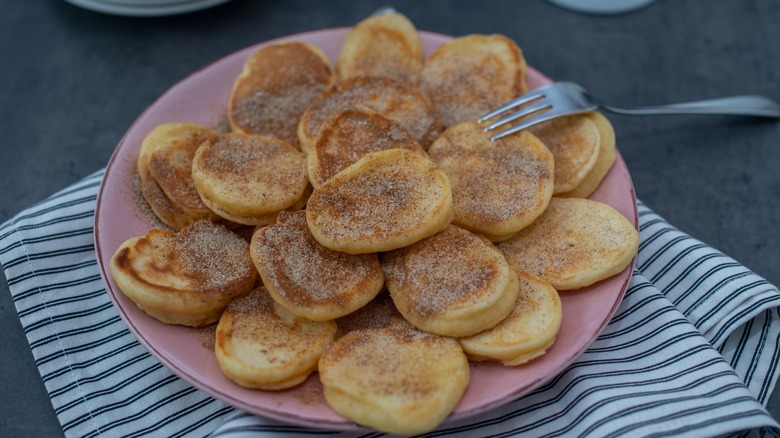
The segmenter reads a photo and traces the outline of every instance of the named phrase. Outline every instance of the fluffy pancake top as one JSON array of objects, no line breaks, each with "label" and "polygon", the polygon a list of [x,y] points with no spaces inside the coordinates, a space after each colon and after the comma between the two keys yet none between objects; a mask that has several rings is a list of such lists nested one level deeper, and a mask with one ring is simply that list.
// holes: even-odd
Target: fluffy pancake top
[{"label": "fluffy pancake top", "polygon": [[245,63],[243,71],[237,78],[230,98],[228,115],[232,129],[237,132],[266,135],[278,138],[298,148],[297,123],[307,106],[332,83],[333,73],[328,59],[320,49],[310,44],[299,42],[285,42],[264,47],[252,54]]},{"label": "fluffy pancake top", "polygon": [[254,279],[256,274],[249,258],[248,246],[247,242],[223,227],[207,221],[200,221],[175,233],[159,230],[152,230],[145,236],[126,242],[117,252],[112,261],[114,267],[124,275],[133,277],[136,283],[144,284],[157,291],[176,293],[180,291],[214,294],[233,293],[237,285],[245,284],[248,279]]},{"label": "fluffy pancake top", "polygon": [[425,60],[425,64],[420,76],[419,87],[431,100],[438,111],[446,128],[462,122],[477,119],[494,108],[527,91],[525,79],[526,71],[526,63],[521,51],[514,41],[502,35],[467,35],[452,40],[440,46]]},{"label": "fluffy pancake top", "polygon": [[460,312],[478,305],[492,303],[503,293],[510,274],[509,266],[503,256],[489,241],[466,230],[451,225],[442,231],[407,247],[385,253],[382,258],[382,267],[387,277],[387,285],[397,306],[404,314],[413,313],[415,317],[423,318]]},{"label": "fluffy pancake top", "polygon": [[531,222],[543,211],[552,195],[554,164],[553,156],[541,142],[532,134],[525,132],[492,142],[475,122],[466,122],[447,129],[428,150],[431,159],[449,176],[452,187],[455,210],[455,224],[474,231],[491,235],[499,235],[516,232]]},{"label": "fluffy pancake top", "polygon": [[353,253],[379,252],[405,246],[441,230],[452,220],[452,199],[448,178],[430,160],[420,155],[401,149],[391,149],[369,153],[313,191],[306,208],[309,227],[316,239],[323,245],[332,249]]},{"label": "fluffy pancake top", "polygon": [[336,66],[338,75],[341,79],[359,76],[379,76],[393,78],[408,84],[415,84],[423,63],[423,52],[422,43],[415,27],[403,14],[394,13],[392,14],[382,14],[369,17],[357,24],[346,37]]},{"label": "fluffy pancake top", "polygon": [[236,215],[260,215],[276,212],[289,207],[302,197],[308,183],[306,172],[304,155],[283,141],[271,137],[237,134],[224,134],[203,143],[197,152],[193,162],[193,179],[201,197]]},{"label": "fluffy pancake top", "polygon": [[555,162],[554,193],[556,194],[571,191],[581,183],[593,168],[598,158],[600,139],[599,131],[595,123],[587,115],[573,115],[547,121],[529,128],[530,132],[537,136],[553,154]]},{"label": "fluffy pancake top", "polygon": [[293,212],[281,212],[275,225],[259,229],[253,237],[250,249],[253,260],[258,268],[265,284],[280,304],[292,313],[314,320],[333,319],[352,311],[366,303],[378,293],[383,283],[382,271],[376,254],[353,255],[327,249],[317,242],[308,229],[305,211]]},{"label": "fluffy pancake top", "polygon": [[334,321],[325,321],[317,322],[294,316],[278,305],[270,296],[264,287],[260,286],[247,294],[232,301],[220,319],[216,335],[215,352],[221,368],[232,380],[245,387],[273,390],[283,389],[299,384],[316,368],[320,355],[327,345],[335,339],[338,329]]},{"label": "fluffy pancake top", "polygon": [[302,117],[298,129],[299,138],[304,151],[308,151],[319,132],[322,125],[328,117],[353,105],[362,104],[384,115],[402,126],[424,147],[430,144],[442,129],[436,112],[431,104],[419,90],[389,78],[375,77],[353,77],[337,83],[313,101]]},{"label": "fluffy pancake top", "polygon": [[576,289],[584,287],[621,272],[637,253],[639,241],[638,232],[630,222],[616,210],[608,205],[597,201],[577,198],[553,198],[544,213],[531,225],[498,246],[513,267],[540,277],[550,283],[558,290]]},{"label": "fluffy pancake top", "polygon": [[369,152],[397,148],[422,153],[423,149],[415,139],[402,126],[379,113],[361,105],[358,105],[332,115],[323,125],[312,149],[307,156],[310,182],[316,187],[323,183],[337,173],[355,162],[361,157]]},{"label": "fluffy pancake top", "polygon": [[466,356],[454,339],[435,335],[408,328],[393,327],[389,328],[352,331],[331,344],[321,357],[319,364],[320,377],[328,403],[338,412],[359,423],[387,432],[407,435],[431,430],[448,416],[460,399],[469,382],[469,368]]}]

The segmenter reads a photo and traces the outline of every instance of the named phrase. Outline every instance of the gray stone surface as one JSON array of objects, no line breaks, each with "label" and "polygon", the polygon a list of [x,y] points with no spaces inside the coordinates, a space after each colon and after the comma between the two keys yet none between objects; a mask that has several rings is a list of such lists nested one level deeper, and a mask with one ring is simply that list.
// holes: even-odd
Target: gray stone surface
[{"label": "gray stone surface", "polygon": [[[117,142],[136,117],[166,89],[196,69],[238,49],[274,37],[323,28],[352,25],[386,1],[271,1],[237,0],[207,11],[166,18],[133,18],[109,16],[80,9],[60,0],[38,1],[0,0],[0,148],[3,158],[0,164],[0,221],[104,166]],[[579,82],[595,94],[617,104],[652,104],[737,94],[764,94],[780,100],[780,25],[780,2],[769,0],[660,1],[636,13],[609,17],[575,14],[541,0],[515,2],[395,0],[394,6],[409,16],[418,28],[447,34],[504,33],[520,43],[530,64],[553,78]],[[637,118],[613,116],[619,147],[631,172],[639,198],[674,225],[737,259],[776,285],[780,283],[780,240],[777,233],[780,211],[780,123],[737,118],[671,117]],[[0,436],[56,436],[62,433],[37,372],[4,281],[0,297]],[[780,395],[776,389],[768,408],[780,419]]]}]

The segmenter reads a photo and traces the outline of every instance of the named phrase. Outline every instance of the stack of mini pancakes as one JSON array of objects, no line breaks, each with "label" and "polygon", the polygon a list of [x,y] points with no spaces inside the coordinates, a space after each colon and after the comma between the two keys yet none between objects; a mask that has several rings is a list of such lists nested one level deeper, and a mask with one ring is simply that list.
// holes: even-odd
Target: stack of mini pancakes
[{"label": "stack of mini pancakes", "polygon": [[137,163],[143,197],[167,228],[125,241],[113,257],[110,270],[120,289],[148,314],[164,323],[199,326],[217,322],[215,354],[224,374],[241,386],[274,391],[299,384],[316,370],[331,408],[357,423],[391,433],[410,434],[433,429],[452,412],[469,383],[469,361],[494,361],[517,367],[543,354],[555,341],[562,318],[558,291],[582,288],[623,271],[638,251],[638,233],[629,221],[610,206],[589,199],[615,160],[615,139],[610,123],[599,112],[557,119],[492,143],[473,119],[526,90],[526,63],[516,43],[501,35],[473,35],[452,39],[424,59],[421,42],[413,23],[397,13],[370,17],[351,29],[334,68],[321,50],[310,44],[292,41],[265,46],[250,56],[235,82],[228,107],[230,133],[190,124],[165,124],[152,131],[144,142]]}]

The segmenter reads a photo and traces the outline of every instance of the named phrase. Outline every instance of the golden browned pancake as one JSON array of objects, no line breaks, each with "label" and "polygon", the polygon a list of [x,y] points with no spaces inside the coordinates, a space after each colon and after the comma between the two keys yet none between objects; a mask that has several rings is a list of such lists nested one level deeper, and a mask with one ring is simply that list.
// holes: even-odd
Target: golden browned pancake
[{"label": "golden browned pancake", "polygon": [[254,53],[246,60],[243,70],[235,81],[228,107],[228,116],[231,129],[236,132],[271,136],[282,140],[299,149],[296,127],[301,116],[312,100],[325,90],[333,82],[333,73],[328,58],[320,49],[310,44],[301,42],[285,42],[263,47]]},{"label": "golden browned pancake", "polygon": [[332,320],[350,313],[365,305],[379,293],[384,283],[383,274],[376,254],[353,255],[328,249],[320,245],[311,234],[307,225],[305,212],[301,211],[293,213],[281,212],[275,225],[261,228],[254,234],[250,248],[250,253],[264,283],[274,300],[291,313],[315,321]]},{"label": "golden browned pancake", "polygon": [[410,133],[423,147],[427,147],[436,137],[441,130],[441,124],[432,105],[418,89],[389,78],[375,77],[355,77],[337,83],[315,99],[303,115],[298,126],[298,135],[302,150],[308,153],[320,131],[322,125],[328,117],[353,105],[362,104],[384,115],[388,118],[398,123]]},{"label": "golden browned pancake", "polygon": [[337,173],[355,162],[364,155],[370,152],[396,148],[409,150],[414,152],[423,153],[423,149],[417,142],[403,127],[382,115],[361,104],[332,115],[323,125],[313,147],[307,155],[308,171],[310,181],[316,187],[323,183]]},{"label": "golden browned pancake", "polygon": [[502,35],[467,35],[452,40],[438,47],[425,61],[424,67],[420,75],[419,87],[433,103],[437,110],[445,127],[449,127],[465,121],[475,120],[502,104],[526,92],[526,63],[520,48],[510,39]]},{"label": "golden browned pancake", "polygon": [[433,162],[419,154],[400,149],[390,149],[370,153],[334,176],[313,191],[306,208],[308,225],[316,240],[327,248],[353,254],[385,251],[405,246],[436,233],[450,223],[453,214],[450,184],[445,174],[435,166]]},{"label": "golden browned pancake", "polygon": [[165,194],[157,183],[149,174],[147,165],[148,161],[143,161],[143,165],[140,159],[138,169],[140,191],[144,201],[148,204],[154,214],[162,223],[175,230],[179,230],[187,226],[192,224],[198,220],[190,216],[178,206],[174,205],[170,199]]},{"label": "golden browned pancake", "polygon": [[160,145],[175,137],[168,133],[187,131],[187,127],[191,125],[171,123],[158,126],[147,135],[142,143],[137,161],[137,170],[140,182],[139,187],[142,196],[153,212],[164,224],[174,229],[179,230],[193,223],[210,215],[197,214],[193,215],[172,200],[168,196],[152,175],[150,169],[150,162],[155,152]]},{"label": "golden browned pancake", "polygon": [[630,222],[615,209],[606,204],[592,200],[575,198],[553,198],[544,213],[531,225],[498,246],[513,267],[540,277],[550,283],[558,290],[580,289],[616,274],[625,269],[637,253],[639,241],[638,232]]},{"label": "golden browned pancake", "polygon": [[428,151],[431,158],[449,177],[452,187],[455,215],[454,224],[486,236],[494,241],[504,240],[528,225],[544,211],[552,195],[553,187],[554,159],[548,149],[532,134],[525,132],[492,142],[475,122],[466,122],[447,129],[434,143]]},{"label": "golden browned pancake", "polygon": [[268,390],[278,390],[288,388],[302,383],[310,373],[316,370],[319,358],[325,348],[336,338],[338,330],[334,321],[316,322],[294,316],[278,305],[262,286],[231,302],[220,319],[216,332],[215,353],[221,370],[233,381],[244,387]]},{"label": "golden browned pancake", "polygon": [[350,31],[345,40],[336,66],[337,74],[340,79],[359,76],[374,76],[389,77],[411,85],[416,84],[418,76],[423,64],[423,52],[422,43],[415,27],[408,18],[399,13],[373,15],[360,22]]},{"label": "golden browned pancake", "polygon": [[198,147],[205,141],[214,137],[216,133],[210,129],[199,125],[180,123],[168,123],[156,127],[145,139],[143,148],[148,148],[149,152],[147,165],[149,174],[158,184],[170,201],[190,216],[197,219],[214,217],[213,213],[204,205],[198,194],[191,177],[192,160]]},{"label": "golden browned pancake", "polygon": [[600,139],[598,157],[594,167],[577,187],[570,191],[560,194],[561,197],[578,197],[585,198],[589,196],[594,192],[611,168],[615,161],[617,153],[614,129],[608,119],[599,112],[593,112],[585,114],[596,126],[599,132]]},{"label": "golden browned pancake", "polygon": [[217,321],[223,310],[232,299],[245,293],[254,285],[257,275],[249,255],[248,245],[244,240],[225,228],[207,221],[200,221],[175,233],[159,230],[152,230],[144,236],[129,239],[120,246],[111,259],[110,268],[111,274],[122,292],[148,314],[164,323],[197,326],[207,325]]},{"label": "golden browned pancake", "polygon": [[449,226],[444,230],[413,245],[383,254],[382,266],[386,276],[386,285],[397,308],[406,319],[420,329],[445,336],[469,336],[492,327],[508,315],[516,301],[519,283],[503,255],[485,238],[454,226]]},{"label": "golden browned pancake", "polygon": [[222,134],[212,140],[204,142],[198,150],[193,161],[192,172],[193,180],[200,196],[205,204],[217,214],[231,221],[246,225],[256,225],[267,224],[275,214],[294,205],[303,197],[308,184],[305,166],[305,157],[302,153],[283,141],[270,137],[241,134]]},{"label": "golden browned pancake", "polygon": [[528,128],[530,132],[537,136],[553,154],[555,162],[555,183],[553,193],[558,194],[571,191],[581,183],[596,164],[599,153],[600,138],[599,131],[595,123],[586,115],[579,114],[553,119]]},{"label": "golden browned pancake", "polygon": [[518,275],[520,283],[520,291],[514,308],[506,318],[490,329],[469,337],[458,339],[470,360],[478,361],[485,360],[498,360],[509,366],[520,365],[544,354],[549,347],[554,343],[561,324],[562,310],[560,298],[557,292],[548,282],[524,272],[515,270],[513,274]]},{"label": "golden browned pancake", "polygon": [[384,328],[352,331],[334,342],[321,356],[319,364],[320,377],[327,403],[336,411],[359,424],[372,427],[380,431],[404,435],[420,433],[433,429],[447,417],[460,400],[469,382],[469,365],[465,355],[455,339],[431,334],[408,328]]}]

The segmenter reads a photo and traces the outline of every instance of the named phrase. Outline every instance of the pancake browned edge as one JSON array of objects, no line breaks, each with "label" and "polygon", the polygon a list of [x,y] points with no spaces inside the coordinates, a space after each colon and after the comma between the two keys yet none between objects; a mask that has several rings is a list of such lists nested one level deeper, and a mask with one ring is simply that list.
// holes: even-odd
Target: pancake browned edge
[{"label": "pancake browned edge", "polygon": [[562,315],[562,308],[559,294],[548,282],[527,273],[514,269],[514,274],[518,276],[520,283],[520,289],[515,306],[507,317],[490,329],[469,337],[458,339],[471,361],[494,360],[499,361],[508,366],[517,366],[543,355],[554,343],[561,325]]},{"label": "pancake browned edge", "polygon": [[592,112],[584,114],[596,125],[599,132],[600,141],[597,161],[592,169],[581,183],[574,189],[568,192],[562,193],[557,196],[566,197],[574,197],[587,198],[598,188],[600,184],[614,164],[617,156],[615,132],[609,120],[602,114],[598,112]]},{"label": "pancake browned edge", "polygon": [[349,314],[366,304],[378,294],[385,282],[377,254],[352,255],[328,249],[319,244],[308,229],[305,212],[300,211],[295,213],[281,212],[275,225],[259,229],[254,235],[250,247],[250,253],[264,284],[276,302],[293,314],[315,321],[327,321]]},{"label": "pancake browned edge", "polygon": [[137,169],[140,180],[140,190],[144,199],[158,219],[175,230],[179,230],[201,219],[217,220],[219,218],[205,206],[198,195],[191,177],[191,163],[195,152],[202,142],[217,134],[204,126],[182,123],[167,123],[155,127],[143,140],[137,162]]},{"label": "pancake browned edge", "polygon": [[592,170],[597,162],[601,142],[599,130],[594,122],[587,115],[581,114],[556,118],[531,127],[528,130],[538,137],[553,154],[555,161],[554,194],[558,194],[571,191],[581,183]]},{"label": "pancake browned edge", "polygon": [[265,46],[254,53],[246,60],[243,70],[235,81],[228,105],[228,117],[231,128],[234,132],[272,136],[280,139],[299,149],[297,126],[299,119],[312,100],[332,84],[334,76],[329,60],[322,50],[312,44],[292,41]]},{"label": "pancake browned edge", "polygon": [[148,314],[164,323],[197,326],[207,325],[217,321],[222,311],[232,299],[245,293],[254,285],[257,275],[249,255],[247,242],[223,227],[207,221],[200,221],[176,233],[160,230],[151,230],[145,236],[128,239],[116,250],[109,265],[112,276],[122,292]]},{"label": "pancake browned edge", "polygon": [[323,125],[313,147],[307,155],[308,176],[313,186],[317,187],[337,173],[355,162],[369,152],[390,149],[406,149],[423,155],[424,151],[417,141],[400,125],[377,112],[363,105],[357,105],[332,115]]}]

